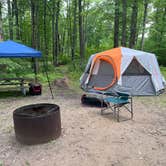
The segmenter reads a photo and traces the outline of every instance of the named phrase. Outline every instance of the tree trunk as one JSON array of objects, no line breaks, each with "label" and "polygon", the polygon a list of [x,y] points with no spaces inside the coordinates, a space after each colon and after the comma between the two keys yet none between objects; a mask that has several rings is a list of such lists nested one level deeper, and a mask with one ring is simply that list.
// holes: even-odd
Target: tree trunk
[{"label": "tree trunk", "polygon": [[80,43],[79,41],[80,47],[80,65],[82,69],[83,65],[82,67],[83,63],[85,54],[85,50],[84,37],[83,21],[82,6],[82,0],[78,0],[78,4],[79,10],[78,14],[79,16],[79,37]]},{"label": "tree trunk", "polygon": [[138,1],[137,0],[133,0],[132,12],[131,19],[130,32],[129,47],[132,48],[134,47],[136,38],[137,26],[137,20],[138,6]]},{"label": "tree trunk", "polygon": [[9,37],[12,41],[13,39],[13,24],[12,15],[11,8],[11,4],[10,0],[7,0],[8,10],[8,17],[9,31]]},{"label": "tree trunk", "polygon": [[44,38],[44,52],[46,59],[47,62],[48,52],[48,46],[47,35],[47,31],[46,18],[46,11],[47,13],[46,8],[47,4],[47,0],[44,0],[43,4],[44,2],[44,19],[43,24]]},{"label": "tree trunk", "polygon": [[59,47],[60,47],[59,44],[59,27],[58,29],[59,21],[60,5],[60,0],[59,0],[55,2],[55,0],[53,0],[52,3],[52,42],[53,48],[52,46],[53,50],[53,62],[54,66],[57,66],[58,65],[58,61]]},{"label": "tree trunk", "polygon": [[63,56],[65,49],[64,50],[65,46],[66,30],[66,27],[64,25],[63,30],[63,31],[61,39],[61,53]]},{"label": "tree trunk", "polygon": [[60,0],[58,0],[56,3],[56,11],[55,26],[55,35],[54,33],[55,37],[55,55],[54,62],[54,66],[57,66],[58,65],[58,61],[59,47],[59,29],[58,25],[59,23],[59,19],[60,5]]},{"label": "tree trunk", "polygon": [[36,47],[39,51],[41,49],[40,42],[40,35],[41,37],[40,32],[40,12],[39,7],[40,9],[39,2],[40,1],[36,1],[35,4],[35,32],[36,36],[35,34],[36,38],[35,40],[36,42]]},{"label": "tree trunk", "polygon": [[16,32],[16,39],[19,40],[20,38],[19,25],[19,20],[18,15],[19,17],[18,12],[18,7],[17,0],[13,0],[14,12],[15,16],[15,20]]},{"label": "tree trunk", "polygon": [[[84,41],[85,45],[84,43],[85,47],[85,51],[86,50],[88,41],[88,36],[87,38],[88,30],[88,16],[89,12],[84,12],[87,14],[85,15],[84,13]],[[88,1],[84,0],[84,3],[86,7],[87,8],[83,10],[88,11],[90,6],[90,1]]]},{"label": "tree trunk", "polygon": [[3,28],[2,21],[2,2],[0,2],[0,41],[4,40],[3,39],[3,31],[2,26]]},{"label": "tree trunk", "polygon": [[24,38],[25,40],[24,36],[25,36],[23,31],[23,27],[24,13],[24,8],[22,2],[17,1],[19,2],[17,2],[17,6],[18,10],[20,8],[22,8],[22,10],[18,12],[19,17],[18,21],[19,19],[19,25],[18,23],[19,28],[18,26],[19,32],[19,40],[23,41],[24,42],[25,42]]},{"label": "tree trunk", "polygon": [[127,10],[127,0],[122,0],[122,5],[123,9],[122,14],[122,37],[121,42],[122,46],[126,46],[126,24]]},{"label": "tree trunk", "polygon": [[35,31],[35,4],[34,0],[31,0],[31,29],[32,33],[30,34],[32,34],[31,39],[31,44],[33,48],[36,48],[36,44]]},{"label": "tree trunk", "polygon": [[67,5],[67,53],[68,57],[70,54],[70,50],[71,46],[70,48],[72,40],[72,36],[71,33],[72,35],[71,26],[71,13],[70,0],[68,0]]},{"label": "tree trunk", "polygon": [[72,39],[71,49],[72,61],[73,63],[75,56],[75,50],[76,44],[77,30],[77,0],[74,0],[73,17],[74,16],[73,22],[73,26]]},{"label": "tree trunk", "polygon": [[115,0],[115,10],[114,25],[114,47],[118,47],[119,45],[119,41],[118,43],[119,39],[119,0]]},{"label": "tree trunk", "polygon": [[144,0],[144,14],[142,26],[142,31],[141,44],[141,50],[143,50],[144,42],[144,37],[146,24],[147,12],[148,4],[148,0]]},{"label": "tree trunk", "polygon": [[[32,33],[32,39],[31,37],[32,47],[35,48],[37,47],[36,40],[36,30],[35,32],[36,28],[35,16],[36,18],[35,13],[35,7],[36,3],[35,5],[35,0],[31,0],[31,27],[32,31],[31,29]],[[39,65],[38,67],[38,62],[36,58],[33,58],[34,68],[35,77],[35,81],[37,81],[37,76]]]},{"label": "tree trunk", "polygon": [[55,19],[56,15],[55,12],[56,14],[55,8],[56,10],[55,4],[55,0],[52,0],[52,49],[53,63],[54,65],[55,59]]}]

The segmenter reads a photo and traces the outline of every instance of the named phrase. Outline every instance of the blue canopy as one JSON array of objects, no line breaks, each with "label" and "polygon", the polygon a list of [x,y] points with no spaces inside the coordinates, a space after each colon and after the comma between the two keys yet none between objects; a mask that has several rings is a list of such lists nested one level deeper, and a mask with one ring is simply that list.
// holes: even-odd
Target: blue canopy
[{"label": "blue canopy", "polygon": [[41,52],[34,49],[18,43],[10,40],[2,42],[0,42],[0,58],[19,58],[34,57],[34,58],[37,57],[41,57]]}]

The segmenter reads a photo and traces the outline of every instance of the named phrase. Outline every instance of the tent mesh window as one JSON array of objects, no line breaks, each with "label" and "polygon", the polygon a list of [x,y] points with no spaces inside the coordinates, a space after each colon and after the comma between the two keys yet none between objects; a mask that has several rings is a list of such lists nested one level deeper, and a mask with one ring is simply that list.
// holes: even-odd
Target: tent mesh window
[{"label": "tent mesh window", "polygon": [[92,75],[90,79],[89,84],[90,85],[97,87],[104,87],[108,86],[113,80],[114,78],[114,70],[111,64],[105,61],[101,60],[100,59],[100,63],[99,68],[97,72],[98,73],[92,74]]},{"label": "tent mesh window", "polygon": [[150,75],[150,74],[138,61],[134,58],[126,70],[123,75]]},{"label": "tent mesh window", "polygon": [[124,73],[122,77],[122,82],[123,86],[130,88],[132,90],[132,94],[135,95],[152,95],[156,92],[155,91],[151,78],[151,74],[134,58]]}]

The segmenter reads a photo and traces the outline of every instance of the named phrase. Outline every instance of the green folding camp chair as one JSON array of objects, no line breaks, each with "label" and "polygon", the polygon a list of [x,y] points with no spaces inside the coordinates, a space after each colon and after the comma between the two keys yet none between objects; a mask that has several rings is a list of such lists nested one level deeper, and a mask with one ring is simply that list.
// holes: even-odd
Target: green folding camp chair
[{"label": "green folding camp chair", "polygon": [[119,122],[119,116],[120,108],[123,107],[131,114],[131,120],[133,117],[133,104],[132,97],[127,94],[121,93],[116,93],[118,94],[117,96],[113,96],[111,92],[111,94],[107,93],[104,93],[105,97],[104,96],[102,101],[106,103],[107,105],[107,106],[101,109],[101,115],[103,115],[105,110],[110,109],[113,111],[114,118],[115,116],[118,122]]}]

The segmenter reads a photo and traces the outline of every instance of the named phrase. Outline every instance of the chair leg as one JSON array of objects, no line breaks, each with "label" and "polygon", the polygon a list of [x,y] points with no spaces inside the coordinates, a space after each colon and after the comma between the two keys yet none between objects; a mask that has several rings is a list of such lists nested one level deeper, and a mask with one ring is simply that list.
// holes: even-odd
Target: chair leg
[{"label": "chair leg", "polygon": [[131,119],[133,119],[133,102],[131,97]]},{"label": "chair leg", "polygon": [[101,115],[103,115],[104,109],[103,110],[104,100],[102,98],[100,102],[101,102]]},{"label": "chair leg", "polygon": [[117,122],[119,122],[119,111],[120,111],[118,106],[117,111]]},{"label": "chair leg", "polygon": [[113,117],[116,117],[116,108],[117,107],[113,106]]},{"label": "chair leg", "polygon": [[105,110],[109,109],[109,107],[112,111],[112,108],[108,102],[105,102],[106,106],[106,107],[103,108],[104,103],[104,99],[103,102],[101,106],[102,106],[101,111],[101,115],[103,115]]},{"label": "chair leg", "polygon": [[[107,107],[105,109],[103,109],[105,108],[101,109],[101,115],[105,114],[104,113],[104,110],[109,109],[107,108],[111,108],[111,109],[113,112],[113,117],[117,119],[117,122],[121,121],[120,120],[120,115],[119,117],[120,111],[120,107],[122,107],[122,106],[126,108],[129,113],[130,111],[131,117],[132,120],[133,118],[133,113],[134,115],[133,110],[133,102],[132,97],[128,99],[132,101],[126,103],[116,104],[111,105],[110,103],[107,103]],[[101,103],[101,106],[103,106],[104,99]],[[125,104],[130,104],[132,105],[125,106]]]},{"label": "chair leg", "polygon": [[101,110],[101,115],[103,115],[104,114],[104,110],[102,108]]}]

